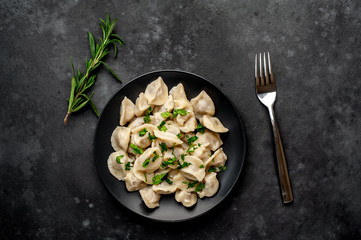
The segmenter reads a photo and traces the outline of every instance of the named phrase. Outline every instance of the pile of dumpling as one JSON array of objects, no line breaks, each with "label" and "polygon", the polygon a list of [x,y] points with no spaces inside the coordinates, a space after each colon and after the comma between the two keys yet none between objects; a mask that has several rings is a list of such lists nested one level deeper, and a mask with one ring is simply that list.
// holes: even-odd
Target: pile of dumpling
[{"label": "pile of dumpling", "polygon": [[135,104],[125,96],[121,104],[120,111],[120,124],[113,132],[111,138],[111,144],[115,152],[111,153],[108,160],[108,167],[111,174],[119,180],[124,180],[128,191],[138,191],[147,207],[152,208],[159,207],[159,202],[162,194],[175,194],[175,199],[186,207],[192,207],[197,201],[198,197],[211,197],[218,191],[219,185],[217,178],[217,173],[226,169],[225,164],[227,157],[220,147],[223,143],[218,133],[228,132],[218,118],[214,117],[215,111],[214,103],[208,94],[204,91],[189,101],[186,96],[184,88],[181,83],[174,87],[168,92],[168,87],[160,76],[146,87],[145,93],[140,93]]}]

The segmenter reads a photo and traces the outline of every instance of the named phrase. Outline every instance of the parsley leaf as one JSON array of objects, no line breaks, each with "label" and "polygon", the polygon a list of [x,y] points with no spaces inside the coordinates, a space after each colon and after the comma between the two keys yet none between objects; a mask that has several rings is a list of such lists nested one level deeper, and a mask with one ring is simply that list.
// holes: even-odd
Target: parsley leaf
[{"label": "parsley leaf", "polygon": [[207,171],[210,172],[216,172],[216,168],[214,167],[209,167],[211,168]]},{"label": "parsley leaf", "polygon": [[143,117],[144,123],[149,123],[151,121],[150,116],[149,116],[152,111],[152,109],[150,105],[146,112],[145,116]]},{"label": "parsley leaf", "polygon": [[116,161],[118,164],[122,164],[122,162],[120,162],[121,158],[125,157],[123,156],[125,155],[121,155],[116,157]]},{"label": "parsley leaf", "polygon": [[204,165],[202,164],[198,167],[200,168],[204,168]]},{"label": "parsley leaf", "polygon": [[145,171],[144,174],[145,182],[147,182],[147,177]]},{"label": "parsley leaf", "polygon": [[162,162],[161,166],[164,168],[168,166],[169,165],[175,165],[176,163],[176,158],[174,157],[175,158],[170,158],[166,161]]},{"label": "parsley leaf", "polygon": [[143,137],[141,136],[143,136],[148,132],[146,128],[145,128],[139,132],[139,136]]},{"label": "parsley leaf", "polygon": [[199,182],[197,181],[193,181],[195,182],[191,182],[185,183],[188,185],[187,188],[188,190],[188,188],[192,188]]},{"label": "parsley leaf", "polygon": [[202,133],[206,132],[205,131],[205,127],[200,123],[199,123],[196,128],[196,131]]},{"label": "parsley leaf", "polygon": [[197,140],[199,138],[196,136],[192,136],[194,137],[191,137],[187,139],[189,145],[190,144],[191,144]]},{"label": "parsley leaf", "polygon": [[150,162],[150,158],[148,158],[143,162],[142,166],[143,168],[147,168],[147,166],[148,166]]},{"label": "parsley leaf", "polygon": [[166,131],[167,129],[165,125],[165,121],[162,121],[159,126],[156,127],[161,131],[167,132]]},{"label": "parsley leaf", "polygon": [[226,166],[220,166],[218,167],[221,172],[226,170]]},{"label": "parsley leaf", "polygon": [[166,119],[169,117],[170,117],[170,113],[167,111],[162,113],[161,112],[161,116]]},{"label": "parsley leaf", "polygon": [[134,153],[139,154],[143,154],[143,152],[142,148],[137,147],[135,144],[131,143],[130,146],[133,150]]},{"label": "parsley leaf", "polygon": [[177,117],[178,113],[179,114],[183,116],[187,115],[188,113],[186,110],[182,109],[174,109],[173,112],[173,118]]},{"label": "parsley leaf", "polygon": [[182,136],[181,132],[177,134],[177,136],[180,140]]},{"label": "parsley leaf", "polygon": [[169,184],[172,184],[173,182],[169,179],[168,178],[164,180]]},{"label": "parsley leaf", "polygon": [[157,138],[157,137],[153,135],[149,132],[148,134],[148,138],[152,143],[154,139],[155,141]]},{"label": "parsley leaf", "polygon": [[130,163],[131,162],[127,162],[125,165],[125,170],[130,170],[130,166],[131,168]]},{"label": "parsley leaf", "polygon": [[161,149],[161,153],[166,152],[168,149],[165,143],[160,143],[160,145],[159,145]]},{"label": "parsley leaf", "polygon": [[177,169],[181,169],[189,166],[192,165],[191,163],[187,162],[183,162],[183,163],[182,165],[178,159],[178,165]]},{"label": "parsley leaf", "polygon": [[205,184],[203,183],[199,183],[195,189],[195,192],[198,192],[202,190],[205,186]]},{"label": "parsley leaf", "polygon": [[153,162],[160,157],[155,150],[153,153],[155,155],[152,159],[152,163]]},{"label": "parsley leaf", "polygon": [[163,174],[156,175],[152,178],[153,182],[154,185],[158,185],[159,184],[164,180],[167,178],[167,173],[163,173]]}]

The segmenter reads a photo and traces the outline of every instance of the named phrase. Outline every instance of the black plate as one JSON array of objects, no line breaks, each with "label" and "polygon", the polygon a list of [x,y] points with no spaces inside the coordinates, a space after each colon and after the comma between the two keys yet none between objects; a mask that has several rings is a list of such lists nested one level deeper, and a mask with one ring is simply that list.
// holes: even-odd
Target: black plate
[{"label": "black plate", "polygon": [[[148,73],[134,79],[124,86],[113,96],[104,109],[99,120],[95,135],[94,143],[95,165],[106,187],[119,202],[132,211],[147,218],[159,221],[173,222],[189,220],[205,213],[220,203],[228,194],[235,184],[240,174],[243,164],[245,156],[245,134],[240,117],[236,109],[229,99],[214,85],[203,78],[194,74],[180,71],[169,71],[165,70]],[[228,157],[226,164],[227,168],[224,172],[217,174],[220,185],[219,191],[213,197],[209,198],[198,199],[197,204],[190,208],[186,208],[181,204],[175,201],[174,194],[170,195],[162,195],[160,202],[160,207],[153,210],[148,209],[142,201],[138,192],[128,192],[125,187],[125,183],[114,178],[109,171],[107,165],[108,156],[113,152],[110,142],[112,131],[119,125],[119,115],[121,102],[125,95],[134,102],[138,96],[140,92],[144,92],[147,85],[161,75],[169,90],[181,82],[184,86],[188,99],[195,97],[204,89],[213,100],[216,108],[216,115],[229,130],[229,132],[221,134],[224,151]]]}]

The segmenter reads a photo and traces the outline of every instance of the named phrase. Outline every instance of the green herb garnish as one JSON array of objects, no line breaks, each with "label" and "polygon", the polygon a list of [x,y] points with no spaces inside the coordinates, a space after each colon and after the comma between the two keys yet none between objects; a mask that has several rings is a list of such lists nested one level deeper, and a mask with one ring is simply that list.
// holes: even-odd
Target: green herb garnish
[{"label": "green herb garnish", "polygon": [[162,162],[161,166],[163,167],[161,168],[164,168],[168,166],[169,165],[175,165],[177,160],[175,159],[177,158],[170,158],[166,161]]},{"label": "green herb garnish", "polygon": [[149,164],[151,160],[148,158],[143,162],[142,166],[143,168],[147,168],[147,167]]},{"label": "green herb garnish", "polygon": [[181,132],[177,134],[177,136],[180,140],[182,136]]},{"label": "green herb garnish", "polygon": [[169,179],[168,178],[164,180],[169,184],[172,184],[173,182]]},{"label": "green herb garnish", "polygon": [[167,132],[166,131],[167,129],[165,125],[165,121],[162,121],[159,126],[156,127],[161,131]]},{"label": "green herb garnish", "polygon": [[183,163],[182,165],[178,159],[178,165],[177,169],[181,169],[189,166],[192,165],[191,163],[187,162],[183,162]]},{"label": "green herb garnish", "polygon": [[170,113],[167,111],[162,113],[161,112],[161,116],[166,119],[169,117],[170,117]]},{"label": "green herb garnish", "polygon": [[146,112],[144,118],[143,116],[144,123],[149,123],[151,121],[150,116],[149,116],[152,111],[152,109],[150,105]]},{"label": "green herb garnish", "polygon": [[152,159],[152,163],[153,162],[160,157],[155,150],[153,153],[155,155]]},{"label": "green herb garnish", "polygon": [[116,157],[116,161],[118,164],[122,164],[121,159],[122,157],[123,159],[124,155],[121,155]]},{"label": "green herb garnish", "polygon": [[143,152],[142,148],[137,147],[135,144],[131,143],[130,146],[133,150],[134,153],[139,154],[143,154]]},{"label": "green herb garnish", "polygon": [[199,138],[196,136],[194,136],[187,139],[188,144],[191,144],[197,140]]},{"label": "green herb garnish", "polygon": [[199,183],[195,189],[195,192],[198,192],[202,190],[205,186],[205,184],[203,183]]},{"label": "green herb garnish", "polygon": [[211,168],[207,171],[210,172],[216,172],[216,168],[214,167],[209,167]]},{"label": "green herb garnish", "polygon": [[116,19],[111,22],[108,14],[105,21],[101,18],[99,24],[101,28],[103,33],[103,37],[100,41],[100,44],[97,44],[92,34],[88,31],[89,42],[91,54],[91,59],[85,61],[86,71],[84,73],[79,70],[75,73],[74,66],[71,59],[71,63],[73,71],[73,75],[71,81],[71,87],[70,96],[68,100],[68,110],[66,115],[64,119],[64,124],[66,124],[71,113],[76,112],[81,109],[89,103],[90,103],[94,113],[99,117],[99,114],[95,105],[91,100],[94,94],[94,91],[90,96],[86,95],[87,90],[95,83],[96,77],[95,71],[101,64],[108,68],[114,77],[121,82],[119,78],[111,68],[101,60],[110,53],[109,45],[113,45],[115,49],[115,58],[117,54],[117,50],[116,43],[119,43],[121,47],[124,45],[124,41],[117,35],[112,33],[114,29],[117,19]]},{"label": "green herb garnish", "polygon": [[144,174],[145,182],[147,182],[147,177],[145,171]]},{"label": "green herb garnish", "polygon": [[154,186],[155,185],[156,185],[160,184],[163,180],[167,179],[167,173],[165,173],[157,175],[152,178]]},{"label": "green herb garnish", "polygon": [[177,117],[178,113],[179,114],[183,116],[187,115],[188,113],[186,110],[182,109],[174,109],[173,112],[173,118]]},{"label": "green herb garnish", "polygon": [[188,189],[189,188],[193,188],[198,182],[199,181],[189,182],[184,181],[183,183],[188,185],[187,188]]},{"label": "green herb garnish", "polygon": [[221,172],[222,172],[226,170],[226,166],[220,166],[218,167]]},{"label": "green herb garnish", "polygon": [[127,162],[125,165],[125,170],[130,170],[131,166],[130,167],[130,162]]},{"label": "green herb garnish", "polygon": [[196,128],[196,131],[202,133],[206,132],[205,131],[205,127],[200,123],[199,123]]},{"label": "green herb garnish", "polygon": [[148,132],[146,128],[145,128],[139,132],[139,136],[143,137],[141,136],[143,136]]},{"label": "green herb garnish", "polygon": [[161,153],[168,151],[168,149],[165,143],[160,143],[160,145],[159,145],[161,149]]},{"label": "green herb garnish", "polygon": [[202,164],[198,167],[200,168],[204,168],[204,165]]},{"label": "green herb garnish", "polygon": [[152,143],[154,139],[155,141],[157,138],[157,137],[153,135],[149,132],[148,134],[148,138]]}]

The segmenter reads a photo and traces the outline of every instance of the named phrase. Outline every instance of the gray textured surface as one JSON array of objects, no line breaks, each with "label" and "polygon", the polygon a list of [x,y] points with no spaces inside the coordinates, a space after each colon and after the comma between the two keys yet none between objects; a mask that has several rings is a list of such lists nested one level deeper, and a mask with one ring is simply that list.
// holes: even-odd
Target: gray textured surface
[{"label": "gray textured surface", "polygon": [[[361,238],[361,157],[360,146],[361,120],[361,67],[361,8],[358,1],[194,1],[78,1],[1,1],[0,52],[1,86],[0,143],[0,239],[145,239],[169,239],[347,239]],[[68,126],[62,124],[67,107],[65,100],[69,95],[71,70],[70,61],[72,56],[76,67],[83,67],[85,56],[89,56],[87,30],[99,35],[98,19],[108,14],[119,19],[115,30],[128,44],[120,49],[118,59],[106,59],[125,83],[139,75],[156,69],[179,69],[193,72],[203,76],[217,85],[235,102],[243,120],[247,134],[247,156],[242,175],[235,189],[222,205],[204,217],[192,222],[172,225],[149,222],[136,216],[119,205],[105,189],[94,167],[92,145],[97,119],[90,110],[71,116]],[[276,109],[289,167],[295,198],[294,205],[282,206],[275,170],[273,143],[267,112],[254,95],[253,69],[254,53],[270,50],[279,91]],[[99,72],[94,99],[100,111],[121,85],[104,69]]]}]

